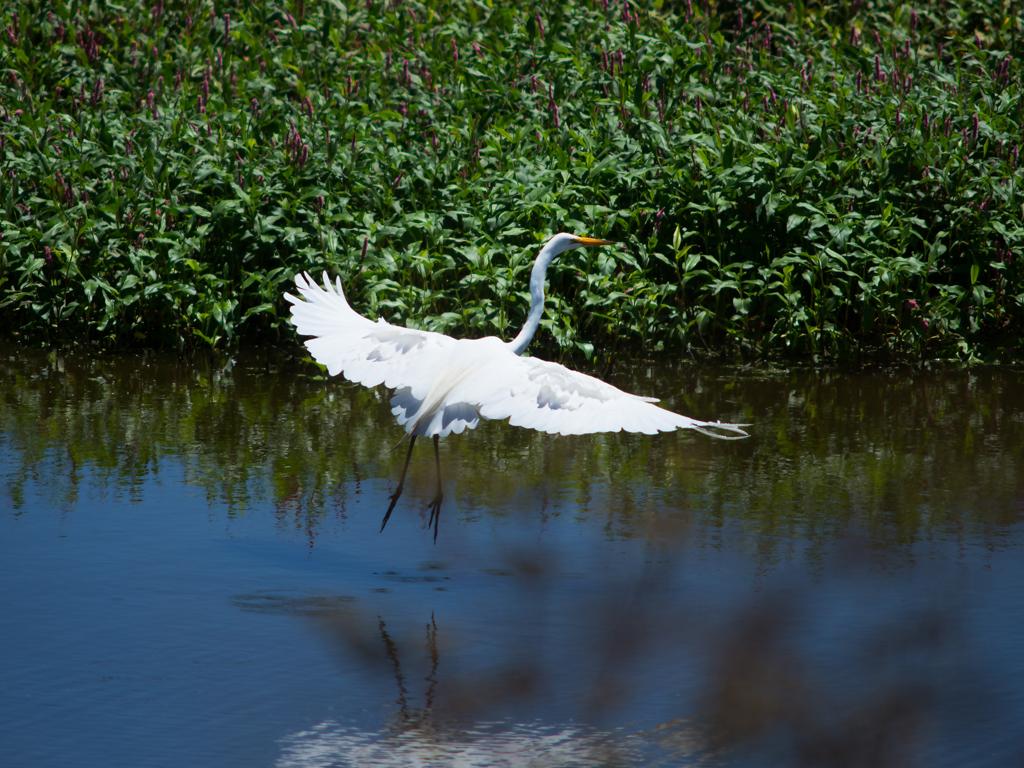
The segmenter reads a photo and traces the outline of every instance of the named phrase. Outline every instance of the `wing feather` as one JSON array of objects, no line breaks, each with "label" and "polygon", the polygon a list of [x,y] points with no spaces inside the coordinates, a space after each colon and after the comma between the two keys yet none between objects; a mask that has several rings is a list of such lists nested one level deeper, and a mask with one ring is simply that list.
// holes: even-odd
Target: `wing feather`
[{"label": "wing feather", "polygon": [[295,281],[299,296],[286,293],[285,297],[291,304],[292,320],[300,335],[313,336],[304,343],[315,360],[326,366],[330,375],[342,374],[348,380],[370,387],[382,384],[392,389],[406,388],[408,399],[423,400],[431,383],[431,377],[424,374],[436,366],[436,360],[447,355],[455,340],[441,334],[395,326],[380,320],[374,322],[354,311],[346,300],[339,279],[332,285],[325,272],[322,288],[306,273],[296,275]]},{"label": "wing feather", "polygon": [[510,424],[556,434],[570,435],[624,431],[652,434],[679,429],[695,429],[716,437],[747,437],[742,425],[701,421],[674,413],[655,404],[655,399],[627,393],[594,377],[536,358],[521,358],[506,350],[507,354],[491,362],[488,374],[467,378],[458,394],[460,398],[477,404],[481,416],[490,419],[508,419]]}]

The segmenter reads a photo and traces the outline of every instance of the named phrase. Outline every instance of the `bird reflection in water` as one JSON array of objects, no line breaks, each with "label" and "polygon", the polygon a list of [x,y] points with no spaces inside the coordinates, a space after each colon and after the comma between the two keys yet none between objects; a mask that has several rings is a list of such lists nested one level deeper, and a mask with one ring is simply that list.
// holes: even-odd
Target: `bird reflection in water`
[{"label": "bird reflection in water", "polygon": [[431,716],[437,683],[437,673],[439,658],[437,646],[437,626],[433,613],[426,627],[426,643],[431,664],[430,671],[425,678],[428,684],[424,694],[424,705],[422,709],[411,709],[408,700],[408,692],[401,666],[401,662],[397,645],[388,632],[385,621],[378,617],[380,635],[386,654],[392,665],[398,693],[399,720],[403,729],[427,726],[431,725]]},{"label": "bird reflection in water", "polygon": [[[433,609],[427,621],[386,620],[380,612],[364,614],[357,599],[299,598],[294,611],[312,620],[349,675],[355,670],[370,676],[371,686],[362,687],[363,711],[373,711],[373,702],[388,702],[384,722],[327,719],[283,738],[279,766],[402,765],[698,765],[751,757],[755,764],[840,766],[916,764],[927,748],[932,724],[951,694],[931,681],[938,669],[957,696],[984,691],[957,653],[960,642],[956,615],[924,601],[911,616],[898,611],[878,625],[841,627],[847,649],[824,667],[801,646],[825,606],[851,587],[847,582],[818,583],[814,595],[793,589],[768,589],[750,602],[738,601],[717,615],[661,590],[649,606],[640,587],[632,604],[619,596],[605,596],[606,605],[577,606],[581,612],[564,626],[557,621],[542,632],[544,646],[536,645],[528,610],[499,639],[468,618],[455,616],[455,634],[446,635]],[[633,714],[615,723],[649,722],[643,729],[596,726],[623,707]],[[542,591],[549,578],[532,576],[528,586],[536,604],[546,603]],[[247,595],[246,609],[271,610],[274,600]],[[468,644],[482,633],[487,649]],[[644,665],[655,665],[657,675],[648,675]]]},{"label": "bird reflection in water", "polygon": [[[352,652],[369,666],[389,670],[397,695],[394,700],[397,710],[386,725],[378,730],[365,730],[329,719],[284,738],[277,766],[405,766],[412,765],[517,766],[523,765],[580,767],[598,765],[636,764],[643,761],[644,738],[618,730],[606,731],[581,725],[485,719],[470,716],[484,714],[513,698],[521,698],[533,692],[530,671],[519,675],[503,672],[489,679],[446,680],[443,712],[437,708],[442,652],[438,623],[432,613],[417,644],[422,643],[413,656],[407,652],[411,638],[394,635],[383,618],[361,620],[347,610],[314,615],[327,641],[347,659]],[[410,658],[423,658],[425,649],[426,670],[402,665]],[[423,672],[423,692],[417,692],[416,679]]]}]

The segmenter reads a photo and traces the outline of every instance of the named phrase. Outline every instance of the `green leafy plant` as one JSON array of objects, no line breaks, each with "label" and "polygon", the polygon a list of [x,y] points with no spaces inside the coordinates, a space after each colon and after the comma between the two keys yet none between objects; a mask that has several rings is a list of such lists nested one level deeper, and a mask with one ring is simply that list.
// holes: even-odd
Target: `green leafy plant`
[{"label": "green leafy plant", "polygon": [[737,357],[842,360],[856,357],[992,359],[1018,357],[1024,312],[1022,173],[1021,19],[1008,2],[957,0],[937,6],[834,4],[775,6],[693,2],[648,6],[618,2],[569,2],[535,8],[444,2],[221,4],[193,1],[164,6],[15,2],[0,13],[0,312],[8,333],[37,344],[86,339],[105,346],[214,347],[292,339],[281,295],[300,268],[340,274],[357,309],[390,319],[459,334],[509,334],[526,315],[528,267],[542,237],[556,230],[575,230],[620,240],[616,254],[592,253],[555,264],[545,342],[573,355],[627,348]]}]

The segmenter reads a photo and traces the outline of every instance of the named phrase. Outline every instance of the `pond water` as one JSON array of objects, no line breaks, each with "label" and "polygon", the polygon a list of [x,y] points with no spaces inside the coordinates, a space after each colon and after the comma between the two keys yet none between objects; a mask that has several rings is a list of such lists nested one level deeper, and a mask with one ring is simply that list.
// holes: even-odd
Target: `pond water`
[{"label": "pond water", "polygon": [[1024,375],[1013,370],[834,373],[624,365],[605,374],[614,383],[693,417],[752,422],[750,440],[726,443],[694,434],[551,437],[492,423],[441,444],[446,497],[437,544],[426,529],[426,508],[434,488],[430,444],[418,445],[404,493],[385,532],[377,531],[405,453],[384,393],[324,379],[312,364],[259,357],[185,361],[148,354],[95,358],[0,349],[0,766],[79,766],[734,765],[1024,765],[1024,409]]}]

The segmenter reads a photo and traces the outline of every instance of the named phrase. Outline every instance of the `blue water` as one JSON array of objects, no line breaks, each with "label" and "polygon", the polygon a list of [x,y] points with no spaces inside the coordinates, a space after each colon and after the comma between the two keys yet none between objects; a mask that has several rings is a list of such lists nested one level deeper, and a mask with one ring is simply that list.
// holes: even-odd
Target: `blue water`
[{"label": "blue water", "polygon": [[[955,453],[940,447],[964,436],[936,429],[922,455],[897,451],[880,478],[862,486],[853,474],[818,486],[821,465],[838,466],[836,455],[796,454],[785,491],[759,484],[758,451],[781,457],[778,431],[757,431],[740,449],[692,438],[656,438],[673,459],[650,454],[642,436],[563,441],[559,459],[587,472],[530,473],[530,459],[553,438],[529,437],[505,450],[512,468],[495,468],[488,451],[508,439],[506,426],[492,425],[445,447],[446,503],[437,545],[424,527],[433,464],[426,446],[387,531],[377,532],[403,451],[360,457],[361,446],[397,440],[396,428],[345,427],[346,412],[364,412],[370,426],[386,408],[360,391],[318,382],[286,399],[310,410],[325,407],[302,396],[326,391],[341,425],[308,450],[346,451],[330,487],[308,487],[313,454],[267,445],[249,454],[258,433],[290,435],[308,428],[260,406],[245,418],[246,446],[228,439],[240,426],[183,423],[187,413],[201,409],[205,375],[166,382],[156,374],[141,400],[120,380],[122,360],[100,370],[82,362],[81,381],[102,383],[72,392],[38,359],[39,377],[8,378],[0,450],[0,766],[28,766],[665,765],[1018,765],[1024,763],[1024,561],[1018,519],[1024,507],[1017,470],[1019,429],[1003,424],[996,443],[969,461],[927,471],[928,482],[905,493],[909,465]],[[242,407],[258,386],[296,373],[252,370],[225,390]],[[737,401],[763,398],[764,377],[737,377]],[[859,455],[843,447],[842,460],[863,463],[885,439],[862,425],[875,442]],[[1010,408],[1016,379],[984,407]],[[942,488],[943,477],[974,478],[977,487]],[[245,493],[228,480],[245,465]],[[837,433],[859,429],[836,414]]]}]

